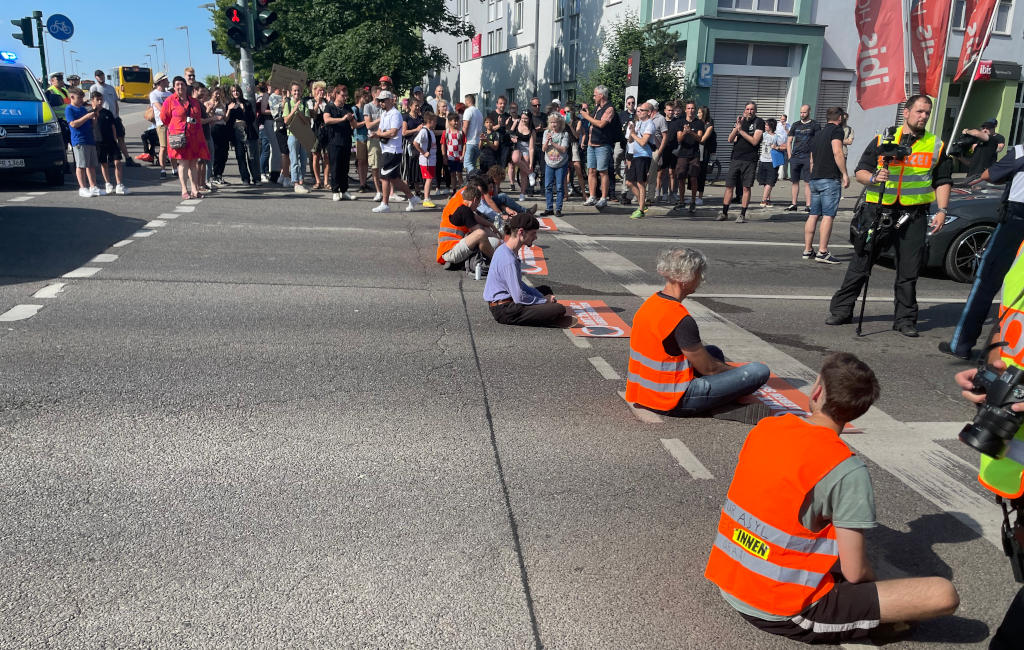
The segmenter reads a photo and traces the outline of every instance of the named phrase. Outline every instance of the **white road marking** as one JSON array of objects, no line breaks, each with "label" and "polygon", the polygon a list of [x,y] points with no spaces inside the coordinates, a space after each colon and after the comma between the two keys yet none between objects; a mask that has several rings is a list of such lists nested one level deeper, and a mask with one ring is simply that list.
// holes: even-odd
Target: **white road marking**
[{"label": "white road marking", "polygon": [[164,213],[159,215],[158,215],[157,219],[166,220],[175,219],[181,216],[177,213]]},{"label": "white road marking", "polygon": [[586,349],[591,348],[590,342],[585,338],[574,335],[571,330],[567,328],[563,328],[562,331],[576,347]]},{"label": "white road marking", "polygon": [[578,233],[578,229],[573,226],[560,217],[553,216],[549,217],[552,221],[557,227],[559,232]]},{"label": "white road marking", "polygon": [[93,276],[101,270],[101,267],[87,267],[83,266],[68,272],[60,277],[67,278],[85,278]]},{"label": "white road marking", "polygon": [[130,244],[135,240],[132,239],[127,239],[119,241],[113,244],[113,247],[122,247],[126,246]]},{"label": "white road marking", "polygon": [[17,196],[8,199],[8,202],[24,202],[29,201],[35,198],[34,196]]},{"label": "white road marking", "polygon": [[31,192],[26,193],[33,196],[42,196],[48,194],[48,192],[46,191],[35,191]]},{"label": "white road marking", "polygon": [[132,236],[137,238],[146,237],[153,235],[155,231],[149,230],[144,228],[135,232]]},{"label": "white road marking", "polygon": [[[1001,517],[989,494],[975,482],[976,468],[940,445],[929,435],[913,435],[912,429],[873,406],[868,412],[853,424],[865,433],[844,436],[844,440],[850,447],[901,481],[942,511],[950,514],[1000,548]],[[690,313],[700,325],[702,337],[725,350],[730,359],[761,361],[776,374],[806,394],[813,383],[817,373],[799,361],[696,301],[687,304]],[[563,240],[637,296],[645,299],[661,287],[649,283],[650,278],[627,259],[605,248],[593,238],[580,235],[560,235]]]},{"label": "white road marking", "polygon": [[12,308],[0,315],[0,322],[12,322],[26,319],[35,315],[44,305],[21,304]]},{"label": "white road marking", "polygon": [[192,206],[197,205],[201,203],[202,199],[188,199],[180,202],[180,205],[188,206]]},{"label": "white road marking", "polygon": [[167,222],[165,220],[157,219],[153,219],[147,222],[147,227],[152,228],[162,227],[166,225]]},{"label": "white road marking", "polygon": [[648,424],[661,424],[664,420],[660,415],[646,409],[639,408],[635,406],[627,400],[624,391],[617,391],[617,393],[623,400],[634,416],[641,421]]},{"label": "white road marking", "polygon": [[682,467],[695,479],[713,480],[713,476],[703,465],[686,445],[680,439],[661,439],[662,444]]},{"label": "white road marking", "polygon": [[957,440],[959,432],[967,422],[965,421],[958,421],[956,422],[910,422],[904,423],[904,426],[917,435],[923,436],[933,440]]},{"label": "white road marking", "polygon": [[116,261],[118,259],[118,255],[114,254],[104,253],[95,256],[89,263],[107,263]]},{"label": "white road marking", "polygon": [[[775,300],[822,301],[828,301],[832,300],[832,295],[795,295],[777,294],[773,295],[755,294],[704,293],[693,293],[690,298],[697,299],[705,298],[710,299],[742,299]],[[952,297],[948,298],[936,297],[932,298],[917,296],[918,303],[951,304],[965,303],[965,297]],[[892,303],[894,299],[892,295],[886,296],[868,296],[868,302],[881,302]]]},{"label": "white road marking", "polygon": [[[664,243],[698,245],[752,246],[763,247],[769,246],[774,247],[803,247],[803,243],[795,242],[786,242],[751,240],[696,238],[641,237],[610,235],[599,235],[591,238],[596,241],[626,242],[633,243]],[[839,248],[852,249],[853,245],[837,243],[830,243],[829,248]]]},{"label": "white road marking", "polygon": [[66,285],[66,283],[61,282],[57,282],[48,285],[37,291],[32,297],[38,299],[46,299],[55,298],[63,289]]},{"label": "white road marking", "polygon": [[192,205],[179,205],[174,208],[174,211],[180,213],[189,213],[194,212],[196,206]]},{"label": "white road marking", "polygon": [[590,357],[589,359],[590,363],[597,369],[604,379],[613,380],[619,380],[621,377],[608,362],[601,357]]}]

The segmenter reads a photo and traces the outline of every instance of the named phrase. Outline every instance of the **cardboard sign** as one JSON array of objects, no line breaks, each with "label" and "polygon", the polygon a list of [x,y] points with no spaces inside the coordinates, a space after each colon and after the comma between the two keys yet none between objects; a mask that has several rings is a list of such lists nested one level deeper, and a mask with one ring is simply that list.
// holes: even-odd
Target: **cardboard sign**
[{"label": "cardboard sign", "polygon": [[299,83],[303,91],[302,94],[305,95],[306,91],[307,76],[305,72],[277,64],[273,64],[271,75],[267,83],[274,88],[280,88],[284,90],[287,95],[293,82]]},{"label": "cardboard sign", "polygon": [[538,220],[540,223],[540,230],[545,231],[549,231],[554,232],[558,231],[558,227],[552,219],[548,217],[539,217]]},{"label": "cardboard sign", "polygon": [[290,131],[300,142],[307,152],[311,152],[316,142],[316,138],[309,124],[309,118],[297,111],[287,126]]},{"label": "cardboard sign", "polygon": [[519,251],[519,256],[522,261],[521,267],[524,274],[533,275],[548,275],[548,270],[542,249],[538,246],[522,246]]},{"label": "cardboard sign", "polygon": [[572,311],[572,315],[579,319],[580,327],[570,329],[574,335],[584,337],[626,338],[630,335],[631,329],[607,304],[599,300],[589,300],[585,301],[561,301]]},{"label": "cardboard sign", "polygon": [[[805,410],[808,404],[808,396],[775,374],[771,373],[768,382],[752,394],[736,399],[740,403],[754,403],[759,401],[769,408],[774,416],[786,414],[793,414],[804,419],[810,414]],[[861,433],[862,431],[847,423],[843,433]],[[730,363],[729,365],[738,366],[743,364]]]}]

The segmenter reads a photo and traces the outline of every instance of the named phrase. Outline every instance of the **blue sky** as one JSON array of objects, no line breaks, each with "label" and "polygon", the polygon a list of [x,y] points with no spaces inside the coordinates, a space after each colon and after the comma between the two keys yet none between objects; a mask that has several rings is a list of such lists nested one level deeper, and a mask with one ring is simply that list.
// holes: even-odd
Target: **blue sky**
[{"label": "blue sky", "polygon": [[[165,39],[163,46],[158,43],[160,64],[153,69],[162,69],[165,45],[167,64],[171,76],[179,74],[188,63],[185,31],[176,28],[187,24],[191,48],[191,60],[199,78],[217,73],[217,57],[211,53],[209,30],[212,26],[212,19],[208,11],[197,6],[213,0],[80,0],[76,2],[57,0],[2,0],[0,12],[0,49],[14,51],[22,62],[30,66],[38,77],[40,62],[38,49],[25,47],[10,35],[18,29],[8,21],[32,15],[33,10],[42,11],[44,24],[50,15],[57,13],[67,16],[74,25],[74,35],[65,43],[63,56],[60,41],[44,35],[49,71],[62,71],[69,74],[73,66],[83,79],[90,79],[97,68],[108,71],[116,65],[148,65],[147,53],[157,58],[153,48],[149,47],[159,37]],[[221,56],[221,73],[231,73],[230,64]],[[73,63],[71,58],[80,59],[81,63]],[[72,58],[71,49],[77,52]]]}]

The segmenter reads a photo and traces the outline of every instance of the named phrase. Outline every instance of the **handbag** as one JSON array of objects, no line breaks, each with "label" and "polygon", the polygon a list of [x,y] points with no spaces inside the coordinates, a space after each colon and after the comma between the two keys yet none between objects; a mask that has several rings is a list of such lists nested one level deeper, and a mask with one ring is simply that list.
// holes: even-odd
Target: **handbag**
[{"label": "handbag", "polygon": [[[168,134],[168,145],[171,149],[178,150],[185,149],[188,143],[187,134],[188,122],[187,124],[188,112],[191,107],[191,102],[186,109],[186,121],[185,130],[179,134]],[[180,106],[180,101],[175,98],[179,103]]]},{"label": "handbag", "polygon": [[144,115],[144,119],[149,122],[154,123],[155,121],[155,113],[152,104],[146,109]]}]

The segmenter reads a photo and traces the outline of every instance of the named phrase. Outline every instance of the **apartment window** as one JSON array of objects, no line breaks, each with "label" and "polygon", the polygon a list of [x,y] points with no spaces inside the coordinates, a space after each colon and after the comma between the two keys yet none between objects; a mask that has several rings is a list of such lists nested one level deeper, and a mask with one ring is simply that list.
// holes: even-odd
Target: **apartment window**
[{"label": "apartment window", "polygon": [[495,51],[500,52],[505,50],[504,33],[503,28],[499,28],[495,30]]},{"label": "apartment window", "polygon": [[579,0],[555,0],[556,15],[555,16],[556,20],[560,19],[566,15],[579,14]]},{"label": "apartment window", "polygon": [[749,44],[740,43],[716,42],[715,47],[714,60],[714,64],[737,65],[747,65],[749,56]]},{"label": "apartment window", "polygon": [[718,41],[715,45],[714,64],[769,67],[789,67],[790,47],[770,44],[726,42]]},{"label": "apartment window", "polygon": [[524,3],[524,0],[514,0],[513,4],[512,23],[512,33],[517,34],[523,32]]},{"label": "apartment window", "polygon": [[487,20],[489,22],[505,18],[504,17],[504,8],[503,4],[504,0],[487,0],[488,8],[488,15]]},{"label": "apartment window", "polygon": [[794,0],[718,0],[718,6],[720,9],[766,13],[794,14]]},{"label": "apartment window", "polygon": [[656,20],[669,17],[693,12],[696,8],[696,0],[653,0],[652,7],[652,20]]},{"label": "apartment window", "polygon": [[516,88],[509,88],[505,90],[505,95],[508,105],[516,103]]},{"label": "apartment window", "polygon": [[[996,10],[995,19],[995,24],[993,28],[993,33],[1008,35],[1012,24],[1013,0],[1000,0]],[[965,23],[967,18],[965,15],[966,0],[956,0],[953,7],[953,18],[952,22],[954,30],[965,31]]]},{"label": "apartment window", "polygon": [[456,0],[456,16],[460,18],[469,14],[469,4],[470,0]]},{"label": "apartment window", "polygon": [[576,79],[575,74],[577,65],[580,24],[580,7],[579,0],[556,0],[556,20],[558,39],[561,44],[561,48],[555,48],[552,59],[552,69],[561,73],[556,72],[555,80],[571,81]]}]

